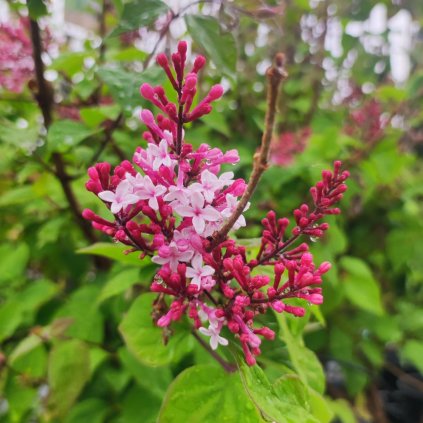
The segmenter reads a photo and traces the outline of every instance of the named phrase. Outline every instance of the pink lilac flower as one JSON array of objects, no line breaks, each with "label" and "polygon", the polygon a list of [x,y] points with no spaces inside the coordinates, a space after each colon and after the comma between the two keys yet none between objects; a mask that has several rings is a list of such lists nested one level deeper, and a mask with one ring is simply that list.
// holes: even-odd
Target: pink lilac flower
[{"label": "pink lilac flower", "polygon": [[203,194],[206,201],[210,203],[212,202],[215,196],[215,192],[221,189],[223,186],[230,185],[233,181],[232,179],[234,175],[233,172],[228,172],[224,173],[219,177],[212,173],[207,169],[202,172],[201,177],[201,183],[195,183],[191,185],[191,189],[198,189]]},{"label": "pink lilac flower", "polygon": [[176,271],[179,262],[187,262],[193,257],[193,252],[189,250],[187,251],[181,251],[178,246],[175,242],[171,242],[168,246],[164,245],[157,251],[159,255],[152,258],[152,261],[157,264],[164,265],[168,264],[172,271]]},{"label": "pink lilac flower", "polygon": [[[225,218],[229,218],[235,210],[238,204],[238,201],[236,197],[231,194],[226,194],[226,207],[221,211],[221,215]],[[246,221],[244,216],[240,214],[240,216],[235,223],[233,229],[236,230],[240,228],[246,226]],[[248,203],[245,208],[244,211],[248,210],[250,206],[250,203]]]},{"label": "pink lilac flower", "polygon": [[[203,267],[203,261],[201,255],[198,254],[194,256],[191,262],[192,267],[187,267],[186,272],[187,277],[191,278],[191,284],[195,284],[200,289],[202,285],[202,282],[205,278],[214,274],[215,270],[211,266],[205,265]],[[211,283],[208,281],[209,285]]]},{"label": "pink lilac flower", "polygon": [[0,24],[0,86],[12,92],[19,93],[23,90],[24,86],[32,76],[34,69],[34,65],[32,55],[32,48],[31,41],[28,35],[28,26],[29,20],[22,18],[15,26],[8,23],[4,23]]},{"label": "pink lilac flower", "polygon": [[152,143],[148,144],[147,153],[152,159],[153,164],[152,165],[153,170],[157,171],[161,165],[168,167],[172,166],[173,161],[168,153],[168,145],[167,140],[163,139],[158,146]]},{"label": "pink lilac flower", "polygon": [[117,186],[115,192],[109,190],[100,192],[97,196],[103,200],[111,203],[111,213],[116,214],[126,207],[139,201],[139,196],[132,194],[132,186],[128,181],[124,180]]},{"label": "pink lilac flower", "polygon": [[166,188],[162,185],[155,185],[152,181],[148,175],[143,178],[143,183],[141,187],[135,191],[137,197],[140,199],[148,200],[148,205],[154,210],[158,210],[159,207],[158,202],[158,197],[162,196],[166,192]]},{"label": "pink lilac flower", "polygon": [[201,193],[195,191],[191,193],[190,204],[189,206],[178,206],[174,209],[177,213],[184,217],[192,217],[192,222],[195,229],[197,233],[201,235],[204,231],[207,223],[212,222],[218,221],[221,215],[216,209],[209,205],[205,205],[205,199]]},{"label": "pink lilac flower", "polygon": [[292,131],[287,131],[280,134],[279,137],[273,139],[271,148],[270,161],[276,165],[283,166],[287,166],[293,163],[295,156],[304,151],[311,135],[311,129],[307,127],[294,132]]},{"label": "pink lilac flower", "polygon": [[228,345],[228,341],[227,339],[220,336],[220,332],[221,328],[218,327],[220,326],[215,326],[211,324],[208,329],[204,328],[205,327],[200,327],[199,330],[203,335],[211,337],[210,338],[210,345],[213,350],[217,349],[219,344],[226,346]]}]

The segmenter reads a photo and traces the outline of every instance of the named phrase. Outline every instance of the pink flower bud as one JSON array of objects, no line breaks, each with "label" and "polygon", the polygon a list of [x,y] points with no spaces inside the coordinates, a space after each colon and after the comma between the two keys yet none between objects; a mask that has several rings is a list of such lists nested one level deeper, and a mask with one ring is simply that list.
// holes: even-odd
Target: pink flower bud
[{"label": "pink flower bud", "polygon": [[161,53],[157,55],[156,60],[157,64],[162,67],[164,68],[169,66],[168,60],[165,54],[163,53]]},{"label": "pink flower bud", "polygon": [[273,301],[271,304],[272,307],[276,312],[281,313],[283,310],[284,312],[285,307],[284,303],[283,303],[280,301]]},{"label": "pink flower bud", "polygon": [[153,88],[150,84],[146,83],[143,83],[140,88],[140,92],[142,96],[146,99],[150,100],[154,99],[155,93]]},{"label": "pink flower bud", "polygon": [[206,60],[204,57],[200,55],[201,56],[197,56],[194,62],[194,66],[193,67],[192,72],[197,73],[203,68],[206,62]]},{"label": "pink flower bud", "polygon": [[154,117],[151,111],[147,109],[143,109],[140,114],[141,119],[145,125],[150,126],[150,127],[155,125],[155,122]]},{"label": "pink flower bud", "polygon": [[206,98],[210,101],[214,101],[222,97],[224,92],[222,85],[218,84],[217,84],[213,86],[209,92]]}]

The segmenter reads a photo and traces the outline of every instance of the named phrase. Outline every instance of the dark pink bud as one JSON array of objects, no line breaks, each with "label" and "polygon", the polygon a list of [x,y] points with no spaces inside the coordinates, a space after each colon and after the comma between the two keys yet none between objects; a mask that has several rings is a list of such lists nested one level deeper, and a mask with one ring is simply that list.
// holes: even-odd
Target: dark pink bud
[{"label": "dark pink bud", "polygon": [[240,328],[238,323],[236,323],[236,322],[232,320],[228,322],[228,327],[231,332],[235,334],[239,333]]},{"label": "dark pink bud", "polygon": [[207,99],[210,101],[214,101],[222,97],[224,91],[223,87],[219,84],[213,86],[207,96]]},{"label": "dark pink bud", "polygon": [[206,60],[203,56],[199,55],[201,56],[197,56],[194,62],[192,72],[197,73],[203,68],[206,62]]},{"label": "dark pink bud", "polygon": [[93,220],[96,215],[95,214],[92,210],[88,209],[84,209],[82,213],[82,215],[85,219],[89,220]]},{"label": "dark pink bud", "polygon": [[168,60],[165,54],[163,53],[161,53],[157,55],[156,60],[157,64],[162,67],[164,68],[169,66]]},{"label": "dark pink bud", "polygon": [[154,98],[155,94],[153,87],[149,84],[147,83],[143,83],[140,88],[140,92],[142,96],[146,99],[151,100]]}]

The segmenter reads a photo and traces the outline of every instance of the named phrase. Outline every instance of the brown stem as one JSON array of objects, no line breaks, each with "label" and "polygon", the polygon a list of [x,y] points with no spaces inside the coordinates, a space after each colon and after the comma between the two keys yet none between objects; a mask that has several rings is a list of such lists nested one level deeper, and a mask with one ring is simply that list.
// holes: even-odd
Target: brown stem
[{"label": "brown stem", "polygon": [[226,372],[231,373],[236,372],[237,368],[236,364],[225,361],[220,355],[210,348],[210,346],[199,336],[197,332],[193,329],[192,334],[204,349],[219,363]]},{"label": "brown stem", "polygon": [[183,124],[184,123],[183,116],[183,108],[184,106],[180,104],[179,106],[178,115],[177,136],[176,145],[175,149],[178,156],[180,156],[182,148],[182,144]]},{"label": "brown stem", "polygon": [[[37,21],[30,19],[30,29],[37,86],[36,91],[34,95],[36,99],[44,119],[44,126],[48,129],[52,122],[52,113],[54,101],[54,95],[52,87],[44,78],[44,64],[42,60],[42,44],[39,25]],[[71,177],[67,174],[65,164],[62,155],[58,153],[54,153],[52,157],[55,167],[55,175],[59,181],[71,211],[77,223],[87,240],[91,243],[96,242],[97,239],[88,221],[83,218],[80,211],[80,207],[71,186]],[[107,265],[106,261],[102,259],[96,259],[96,265],[101,268],[105,268]]]},{"label": "brown stem", "polygon": [[261,176],[268,166],[268,159],[273,132],[276,112],[276,106],[281,82],[286,79],[288,75],[284,67],[284,54],[278,53],[275,58],[274,63],[266,72],[267,82],[267,108],[265,120],[265,129],[262,137],[260,149],[254,156],[254,160],[253,169],[246,190],[240,200],[235,210],[220,230],[215,233],[212,240],[209,245],[208,252],[224,241],[228,233],[232,228],[237,220],[244,210],[252,195],[259,181]]},{"label": "brown stem", "polygon": [[416,389],[421,393],[423,393],[423,382],[409,374],[405,372],[400,368],[391,363],[387,362],[383,365],[388,371],[394,375],[403,382]]}]

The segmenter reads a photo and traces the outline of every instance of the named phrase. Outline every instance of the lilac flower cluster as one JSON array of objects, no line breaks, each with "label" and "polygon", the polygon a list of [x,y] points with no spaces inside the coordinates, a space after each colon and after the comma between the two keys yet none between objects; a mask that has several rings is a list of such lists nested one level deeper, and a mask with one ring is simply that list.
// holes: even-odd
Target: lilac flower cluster
[{"label": "lilac flower cluster", "polygon": [[[140,252],[140,258],[151,256],[153,262],[160,266],[151,284],[151,291],[159,293],[161,303],[154,314],[158,326],[166,327],[186,315],[192,320],[194,329],[209,337],[212,350],[229,342],[221,333],[226,326],[240,342],[248,365],[254,365],[260,352],[261,337],[273,339],[275,335],[270,328],[254,326],[255,317],[270,308],[278,312],[288,312],[300,317],[304,312],[303,308],[285,303],[290,298],[301,298],[313,304],[321,304],[321,276],[331,268],[328,262],[316,267],[305,243],[296,247],[292,245],[301,235],[320,237],[327,228],[326,224],[316,223],[327,214],[336,214],[340,210],[332,206],[340,200],[346,187],[344,181],[348,176],[347,172],[340,172],[340,163],[336,162],[334,172],[324,171],[323,180],[311,189],[316,208],[311,213],[305,204],[294,212],[297,224],[290,237],[285,238],[289,219],[277,219],[272,211],[263,222],[264,228],[261,247],[256,259],[247,260],[245,248],[226,236],[215,246],[213,242],[216,234],[233,214],[247,186],[243,179],[234,179],[233,172],[220,173],[222,164],[235,164],[240,160],[235,149],[225,153],[204,143],[196,150],[185,141],[184,125],[212,111],[212,103],[222,97],[223,89],[220,85],[213,86],[207,95],[193,107],[197,91],[198,73],[205,63],[204,56],[197,57],[190,71],[185,75],[187,44],[181,41],[170,62],[164,54],[157,56],[157,63],[162,67],[177,95],[177,104],[170,102],[161,86],[153,87],[147,84],[141,86],[141,95],[162,111],[155,118],[151,111],[144,109],[141,113],[141,119],[148,128],[143,137],[147,142],[147,148],[137,147],[132,162],[124,161],[111,172],[110,164],[101,162],[88,170],[89,178],[86,187],[103,201],[114,216],[113,222],[103,219],[90,210],[85,210],[83,216],[92,222],[93,227]],[[260,273],[260,266],[273,266],[274,280]],[[235,230],[246,225],[245,219],[241,213],[231,229]],[[170,303],[162,303],[165,297],[173,298]]]}]

